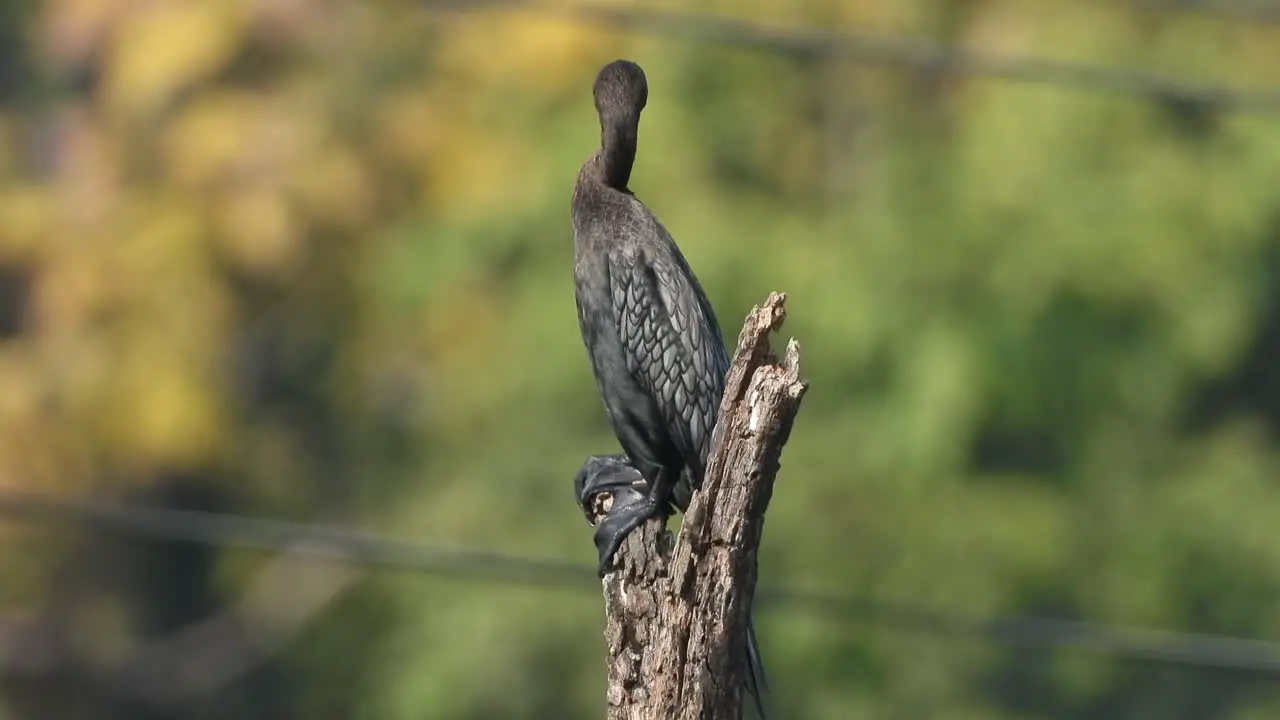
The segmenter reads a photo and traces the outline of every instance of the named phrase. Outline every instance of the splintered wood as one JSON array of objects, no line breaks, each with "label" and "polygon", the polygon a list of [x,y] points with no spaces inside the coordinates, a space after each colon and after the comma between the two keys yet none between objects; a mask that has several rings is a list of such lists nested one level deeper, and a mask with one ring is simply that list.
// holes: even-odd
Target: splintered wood
[{"label": "splintered wood", "polygon": [[702,487],[695,493],[674,544],[662,518],[651,519],[626,538],[603,582],[606,616],[605,636],[609,655],[608,716],[609,720],[738,720],[741,716],[746,668],[744,646],[757,573],[756,554],[781,455],[808,384],[799,375],[799,346],[791,340],[781,360],[770,350],[769,335],[780,328],[785,318],[785,294],[774,292],[747,316],[730,368]]}]

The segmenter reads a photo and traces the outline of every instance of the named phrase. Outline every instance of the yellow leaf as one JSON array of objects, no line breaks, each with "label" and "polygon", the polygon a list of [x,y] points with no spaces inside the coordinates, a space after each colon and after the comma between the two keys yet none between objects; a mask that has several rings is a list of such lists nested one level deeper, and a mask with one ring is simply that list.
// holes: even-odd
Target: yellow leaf
[{"label": "yellow leaf", "polygon": [[243,37],[247,18],[242,3],[234,0],[167,0],[163,2],[146,4],[146,9],[122,23],[105,61],[106,96],[109,107],[125,115],[135,115],[150,111],[166,101],[177,91],[220,70],[233,56]]},{"label": "yellow leaf", "polygon": [[305,204],[307,212],[318,219],[349,227],[366,220],[374,211],[374,183],[358,156],[336,144],[328,144],[297,164],[290,185]]},{"label": "yellow leaf", "polygon": [[221,439],[220,407],[214,385],[184,353],[173,351],[166,338],[154,335],[149,338],[136,338],[126,347],[124,356],[117,365],[112,384],[99,410],[98,421],[111,449],[128,465],[180,465],[204,461],[215,451]]},{"label": "yellow leaf", "polygon": [[14,257],[28,254],[39,248],[49,235],[57,216],[56,205],[47,187],[38,185],[22,185],[0,189],[0,217],[4,217],[4,227],[0,234],[0,257]]},{"label": "yellow leaf", "polygon": [[394,97],[374,107],[376,131],[371,139],[378,152],[388,160],[412,167],[425,161],[428,156],[441,145],[445,137],[442,131],[442,108],[448,108],[447,103],[439,102],[426,92],[412,92]]},{"label": "yellow leaf", "polygon": [[259,186],[235,190],[224,201],[218,216],[221,232],[219,236],[220,245],[235,264],[254,274],[277,274],[294,263],[301,249],[298,225],[296,218],[279,193],[269,188]]},{"label": "yellow leaf", "polygon": [[529,157],[530,149],[504,136],[457,128],[453,142],[442,147],[432,160],[431,167],[441,174],[427,182],[424,201],[429,205],[436,204],[460,215],[487,212],[497,207],[504,207],[508,210],[534,195],[536,189],[527,185],[528,178],[522,173],[539,166]]},{"label": "yellow leaf", "polygon": [[453,66],[469,75],[552,91],[568,91],[578,88],[585,67],[591,66],[602,47],[608,46],[608,35],[591,26],[559,20],[520,15],[516,16],[488,16],[474,21],[460,22],[460,31],[449,35],[441,52],[442,64]]},{"label": "yellow leaf", "polygon": [[299,157],[312,149],[323,132],[314,118],[246,92],[214,91],[188,105],[167,129],[161,143],[163,157],[175,179],[182,185],[200,187],[229,180],[239,182],[251,176],[273,176],[296,166]]},{"label": "yellow leaf", "polygon": [[181,112],[167,129],[162,140],[162,152],[173,176],[179,183],[186,185],[202,185],[227,174],[243,154],[247,136],[262,120],[265,113],[261,100],[245,93],[233,92],[215,92],[196,99]]},{"label": "yellow leaf", "polygon": [[82,326],[88,318],[101,308],[108,293],[108,286],[97,266],[87,258],[75,256],[71,253],[62,253],[48,260],[37,277],[33,293],[36,325],[42,335],[56,337],[72,333]]}]

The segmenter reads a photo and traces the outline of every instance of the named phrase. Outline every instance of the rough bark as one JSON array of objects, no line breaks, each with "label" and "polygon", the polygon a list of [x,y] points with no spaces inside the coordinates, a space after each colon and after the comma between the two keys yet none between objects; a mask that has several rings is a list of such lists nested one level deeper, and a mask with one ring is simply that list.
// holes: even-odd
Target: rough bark
[{"label": "rough bark", "polygon": [[661,518],[650,520],[627,538],[603,581],[606,616],[605,634],[609,655],[608,716],[609,720],[739,720],[741,713],[745,668],[745,638],[756,582],[756,553],[781,454],[808,383],[799,378],[799,348],[792,339],[781,361],[771,353],[768,334],[779,329],[785,317],[785,294],[772,292],[764,305],[755,307],[746,319],[728,375],[703,485],[694,495],[674,546]]}]

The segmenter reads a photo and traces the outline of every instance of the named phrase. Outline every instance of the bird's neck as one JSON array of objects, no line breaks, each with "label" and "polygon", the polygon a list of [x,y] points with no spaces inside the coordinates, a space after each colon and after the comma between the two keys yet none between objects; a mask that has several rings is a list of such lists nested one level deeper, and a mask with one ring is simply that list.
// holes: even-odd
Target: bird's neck
[{"label": "bird's neck", "polygon": [[598,179],[606,185],[618,190],[626,191],[635,158],[637,146],[638,122],[637,116],[603,122],[601,147],[595,158],[596,172]]}]

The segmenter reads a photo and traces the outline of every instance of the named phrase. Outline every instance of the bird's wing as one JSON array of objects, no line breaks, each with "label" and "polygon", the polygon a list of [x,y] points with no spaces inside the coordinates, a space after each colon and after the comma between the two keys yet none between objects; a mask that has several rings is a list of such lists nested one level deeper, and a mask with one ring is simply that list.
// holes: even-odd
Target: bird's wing
[{"label": "bird's wing", "polygon": [[672,244],[673,253],[655,253],[649,258],[644,253],[612,268],[610,286],[628,370],[653,398],[675,444],[690,466],[696,469],[700,479],[718,411],[728,365],[727,355],[713,311],[683,258]]}]

